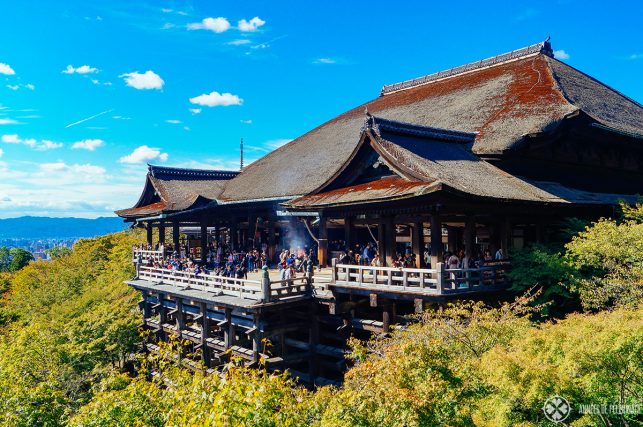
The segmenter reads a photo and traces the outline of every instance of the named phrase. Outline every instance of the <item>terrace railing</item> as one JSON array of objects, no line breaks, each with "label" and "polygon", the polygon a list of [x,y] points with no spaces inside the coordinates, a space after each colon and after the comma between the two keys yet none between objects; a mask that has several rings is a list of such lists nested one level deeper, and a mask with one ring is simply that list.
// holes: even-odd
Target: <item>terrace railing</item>
[{"label": "terrace railing", "polygon": [[312,294],[312,277],[308,276],[299,277],[286,280],[271,281],[269,277],[265,277],[260,280],[251,280],[220,276],[204,273],[196,274],[192,272],[153,267],[137,264],[137,279],[144,280],[157,284],[171,285],[184,290],[198,290],[210,294],[214,297],[222,295],[255,301],[261,303],[277,302],[294,297],[308,296]]},{"label": "terrace railing", "polygon": [[445,269],[443,263],[438,263],[435,269],[380,267],[338,264],[336,259],[332,259],[332,269],[331,286],[366,290],[429,295],[443,295],[494,290],[506,287],[508,283],[506,273],[509,267],[509,262],[500,262],[490,265],[477,268],[459,269]]},{"label": "terrace railing", "polygon": [[164,256],[163,252],[161,251],[150,250],[134,249],[133,254],[133,262],[135,263],[138,261],[145,263],[151,261],[155,262],[159,262],[163,260]]}]

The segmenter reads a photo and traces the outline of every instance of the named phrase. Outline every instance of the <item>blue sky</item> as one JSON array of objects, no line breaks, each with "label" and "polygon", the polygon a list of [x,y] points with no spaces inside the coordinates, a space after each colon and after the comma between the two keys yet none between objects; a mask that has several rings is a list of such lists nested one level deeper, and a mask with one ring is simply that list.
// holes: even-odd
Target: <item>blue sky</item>
[{"label": "blue sky", "polygon": [[60,1],[0,0],[0,218],[30,215],[97,217],[113,214],[112,210],[132,206],[141,192],[147,162],[172,166],[238,169],[239,139],[243,137],[249,162],[344,111],[377,96],[382,85],[416,77],[539,42],[549,35],[560,58],[642,103],[643,99],[643,31],[643,7],[641,1],[603,2],[583,1],[522,2],[344,1],[274,1],[150,0]]}]

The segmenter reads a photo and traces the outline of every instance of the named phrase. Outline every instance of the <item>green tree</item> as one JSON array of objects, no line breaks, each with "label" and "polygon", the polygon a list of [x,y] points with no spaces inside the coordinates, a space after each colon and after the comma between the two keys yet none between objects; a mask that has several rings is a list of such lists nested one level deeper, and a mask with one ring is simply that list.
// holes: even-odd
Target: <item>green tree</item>
[{"label": "green tree", "polygon": [[10,252],[11,261],[9,267],[9,271],[14,272],[18,271],[25,267],[32,261],[34,261],[34,257],[32,253],[28,251],[21,248],[13,248]]}]

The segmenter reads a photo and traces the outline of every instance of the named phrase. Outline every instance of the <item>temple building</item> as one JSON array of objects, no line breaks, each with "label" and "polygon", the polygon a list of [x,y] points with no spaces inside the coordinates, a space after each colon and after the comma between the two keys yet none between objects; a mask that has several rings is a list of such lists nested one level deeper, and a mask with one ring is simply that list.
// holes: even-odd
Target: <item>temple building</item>
[{"label": "temple building", "polygon": [[[419,311],[426,302],[474,292],[497,291],[507,284],[503,274],[506,263],[496,270],[490,266],[449,271],[443,263],[443,252],[463,250],[469,259],[484,251],[502,254],[503,261],[525,244],[553,239],[561,221],[569,217],[592,219],[611,214],[620,201],[634,202],[643,190],[643,107],[637,102],[554,57],[549,40],[511,52],[403,82],[384,86],[377,98],[336,117],[243,168],[240,172],[195,170],[150,166],[143,193],[134,207],[116,212],[135,226],[148,228],[148,243],[152,246],[152,228],[159,228],[162,244],[166,227],[172,227],[172,247],[187,246],[191,256],[206,261],[214,242],[226,242],[234,252],[259,247],[274,262],[280,249],[298,244],[314,246],[320,266],[333,266],[322,304],[331,315],[350,312],[353,326],[375,331],[387,331],[407,304]],[[270,328],[257,319],[271,318],[286,358],[286,347],[302,349],[310,356],[309,381],[315,383],[321,368],[315,355],[322,351],[317,328],[304,342],[289,337],[283,314],[265,313],[294,297],[296,303],[317,298],[315,292],[282,292],[268,283],[256,307],[249,327],[271,336]],[[340,265],[332,260],[341,256],[334,242],[341,242],[342,249],[373,241],[380,254],[380,268]],[[148,279],[138,278],[130,284],[148,295],[145,303],[159,306],[158,275],[148,272]],[[226,305],[207,297],[184,294],[166,285],[161,295],[175,294],[208,305],[200,315]],[[417,254],[415,269],[391,269],[398,252]],[[212,318],[230,319],[231,303]],[[306,303],[298,319],[307,317]],[[315,287],[311,276],[306,286]]]}]

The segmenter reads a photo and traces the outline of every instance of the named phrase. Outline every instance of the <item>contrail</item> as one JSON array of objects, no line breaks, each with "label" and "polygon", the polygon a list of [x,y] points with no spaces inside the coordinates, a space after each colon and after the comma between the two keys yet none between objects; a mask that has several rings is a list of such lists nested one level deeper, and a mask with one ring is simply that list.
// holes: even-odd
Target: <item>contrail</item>
[{"label": "contrail", "polygon": [[68,128],[79,124],[95,118],[104,114],[114,111],[114,109],[110,109],[99,113],[89,117],[73,123],[67,125],[65,128]]}]

